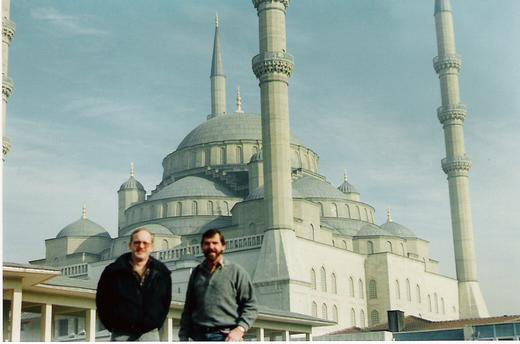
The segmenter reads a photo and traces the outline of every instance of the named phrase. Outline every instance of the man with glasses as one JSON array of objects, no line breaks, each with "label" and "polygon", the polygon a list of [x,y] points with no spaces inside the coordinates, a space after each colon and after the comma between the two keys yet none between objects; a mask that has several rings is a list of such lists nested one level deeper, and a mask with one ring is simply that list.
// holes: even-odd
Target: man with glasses
[{"label": "man with glasses", "polygon": [[179,337],[181,341],[187,341],[190,337],[196,341],[241,341],[245,333],[253,324],[257,316],[257,304],[252,283],[248,274],[242,267],[224,258],[224,252],[226,244],[223,234],[219,230],[211,229],[202,234],[201,247],[206,259],[192,271],[188,284],[185,304],[180,323]]},{"label": "man with glasses", "polygon": [[98,283],[96,298],[97,311],[100,319],[104,326],[112,333],[111,341],[160,341],[158,330],[163,324],[170,307],[171,297],[171,272],[164,264],[151,256],[154,237],[152,233],[145,228],[138,228],[131,233],[129,245],[130,252],[123,254],[112,263],[105,268]]}]

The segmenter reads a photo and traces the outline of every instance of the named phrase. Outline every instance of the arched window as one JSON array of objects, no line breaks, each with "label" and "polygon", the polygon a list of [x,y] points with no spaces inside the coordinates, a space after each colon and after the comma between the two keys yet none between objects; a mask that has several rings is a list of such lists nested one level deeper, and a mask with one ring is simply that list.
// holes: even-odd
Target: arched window
[{"label": "arched window", "polygon": [[431,312],[432,312],[432,303],[430,294],[429,293],[427,297],[428,301],[428,311]]},{"label": "arched window", "polygon": [[312,240],[315,240],[316,238],[316,232],[314,227],[312,223],[310,226],[311,228],[311,232]]},{"label": "arched window", "polygon": [[316,290],[316,273],[314,269],[311,269],[311,288],[314,290]]},{"label": "arched window", "polygon": [[211,164],[211,150],[212,149],[208,148],[205,150],[204,157],[205,165],[208,166]]},{"label": "arched window", "polygon": [[345,204],[347,213],[346,216],[347,218],[351,218],[350,206],[347,204]]},{"label": "arched window", "polygon": [[321,287],[321,291],[326,292],[327,290],[326,276],[326,272],[324,267],[323,266],[320,270],[320,277]]},{"label": "arched window", "polygon": [[209,200],[207,204],[207,209],[208,215],[214,215],[214,206],[213,201]]},{"label": "arched window", "polygon": [[333,273],[332,272],[331,279],[331,291],[333,294],[337,294],[337,286],[336,275]]},{"label": "arched window", "polygon": [[250,234],[252,234],[256,233],[256,227],[255,223],[250,223],[249,226],[249,230]]},{"label": "arched window", "polygon": [[192,204],[192,215],[198,215],[198,205],[196,201],[193,201]]},{"label": "arched window", "polygon": [[376,309],[371,312],[371,326],[379,324],[379,314]]},{"label": "arched window", "polygon": [[395,293],[396,299],[400,299],[401,297],[400,288],[400,284],[398,280],[396,280],[395,283]]},{"label": "arched window", "polygon": [[338,322],[338,309],[336,305],[333,305],[332,314],[332,319],[334,322]]},{"label": "arched window", "polygon": [[224,215],[228,216],[230,215],[230,211],[228,202],[226,201],[223,202],[224,210],[223,208],[224,214]]},{"label": "arched window", "polygon": [[446,314],[445,303],[444,298],[441,297],[441,304],[442,314]]},{"label": "arched window", "polygon": [[342,240],[343,248],[348,249],[348,245],[346,241],[344,240]]},{"label": "arched window", "polygon": [[221,164],[226,164],[226,147],[221,147],[220,150],[220,160]]},{"label": "arched window", "polygon": [[352,308],[351,311],[351,326],[354,327],[356,326],[356,314],[354,308]]},{"label": "arched window", "polygon": [[354,282],[352,277],[349,277],[349,295],[350,297],[354,297],[355,296],[354,287]]},{"label": "arched window", "polygon": [[365,318],[365,314],[363,310],[360,310],[360,327],[362,328],[366,327]]},{"label": "arched window", "polygon": [[438,313],[439,313],[439,308],[438,297],[437,293],[434,293],[434,300],[435,312]]},{"label": "arched window", "polygon": [[192,168],[196,167],[197,159],[197,153],[195,150],[191,152],[190,164]]},{"label": "arched window", "polygon": [[168,250],[169,248],[169,243],[167,239],[163,239],[162,241],[161,250]]},{"label": "arched window", "polygon": [[167,217],[169,216],[168,209],[168,205],[169,204],[166,203],[162,204],[162,217]]},{"label": "arched window", "polygon": [[366,216],[366,221],[369,222],[370,220],[367,208],[364,208],[365,218]]},{"label": "arched window", "polygon": [[361,219],[361,215],[359,206],[356,205],[355,207],[356,211],[356,217],[357,219]]},{"label": "arched window", "polygon": [[333,203],[331,206],[331,212],[332,212],[331,216],[333,217],[337,217],[338,215],[338,209],[336,203]]},{"label": "arched window", "polygon": [[392,243],[389,241],[386,242],[387,246],[387,252],[388,252],[392,253],[393,251]]},{"label": "arched window", "polygon": [[404,256],[406,256],[405,248],[403,243],[400,243],[401,250],[401,254]]},{"label": "arched window", "polygon": [[362,299],[364,299],[364,288],[362,279],[359,279],[358,284],[359,293],[359,297]]},{"label": "arched window", "polygon": [[311,313],[313,317],[317,317],[317,303],[313,301],[312,304],[311,309]]},{"label": "arched window", "polygon": [[368,241],[367,244],[367,250],[368,254],[373,254],[374,252],[374,245],[372,241]]},{"label": "arched window", "polygon": [[376,281],[374,280],[370,280],[369,283],[369,299],[376,299],[377,297],[377,288]]},{"label": "arched window", "polygon": [[319,202],[318,202],[320,206],[320,216],[323,217],[324,215],[324,210],[323,203]]},{"label": "arched window", "polygon": [[422,302],[421,297],[421,292],[419,284],[416,285],[417,302],[420,304]]},{"label": "arched window", "polygon": [[328,319],[328,313],[327,306],[324,302],[322,305],[322,318],[324,319]]},{"label": "arched window", "polygon": [[237,148],[236,146],[236,162],[240,164],[243,163],[242,147],[238,146]]},{"label": "arched window", "polygon": [[406,293],[407,301],[411,302],[411,288],[409,279],[406,279]]},{"label": "arched window", "polygon": [[182,203],[180,202],[178,202],[176,206],[176,214],[177,216],[181,216],[183,215],[182,212]]}]

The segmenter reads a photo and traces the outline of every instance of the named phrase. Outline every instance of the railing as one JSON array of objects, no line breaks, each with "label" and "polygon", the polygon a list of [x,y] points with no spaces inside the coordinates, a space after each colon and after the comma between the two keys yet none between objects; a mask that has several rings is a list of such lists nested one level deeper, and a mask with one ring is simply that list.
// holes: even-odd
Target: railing
[{"label": "railing", "polygon": [[[154,257],[162,261],[173,261],[180,260],[182,257],[191,255],[196,256],[202,256],[203,254],[199,245],[191,245],[189,246],[176,248],[167,250],[159,251],[153,253]],[[258,235],[247,236],[228,239],[226,243],[226,252],[232,252],[261,247],[263,240],[263,233]]]},{"label": "railing", "polygon": [[82,264],[78,264],[66,266],[61,268],[61,271],[63,275],[70,277],[76,277],[81,276],[88,275],[88,263],[80,263]]}]

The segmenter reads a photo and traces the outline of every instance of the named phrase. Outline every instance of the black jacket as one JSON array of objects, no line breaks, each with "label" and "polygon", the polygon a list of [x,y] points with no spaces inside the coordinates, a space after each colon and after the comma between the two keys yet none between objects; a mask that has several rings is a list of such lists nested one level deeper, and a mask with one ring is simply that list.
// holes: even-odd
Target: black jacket
[{"label": "black jacket", "polygon": [[105,327],[110,331],[117,330],[133,334],[141,334],[162,326],[170,307],[171,297],[171,272],[163,263],[150,256],[149,273],[141,287],[130,265],[131,253],[126,253],[105,268],[98,283],[96,301],[98,316]]}]

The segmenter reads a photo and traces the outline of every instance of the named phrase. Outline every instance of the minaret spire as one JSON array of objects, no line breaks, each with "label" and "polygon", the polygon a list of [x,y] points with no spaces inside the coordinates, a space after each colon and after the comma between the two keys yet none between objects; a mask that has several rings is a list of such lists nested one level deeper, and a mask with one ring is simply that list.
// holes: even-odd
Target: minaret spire
[{"label": "minaret spire", "polygon": [[348,170],[344,169],[344,182],[347,182],[348,180],[347,171]]},{"label": "minaret spire", "polygon": [[130,169],[130,177],[135,177],[135,171],[134,162],[131,162],[130,165],[131,166]]},{"label": "minaret spire", "polygon": [[215,30],[213,51],[212,60],[211,73],[210,77],[211,83],[211,113],[208,117],[208,119],[225,114],[226,112],[226,78],[224,68],[220,38],[220,23],[218,15],[217,13],[215,16]]},{"label": "minaret spire", "polygon": [[87,208],[85,204],[84,204],[82,208],[82,219],[87,219]]},{"label": "minaret spire", "polygon": [[391,212],[391,208],[387,208],[387,222],[391,222],[393,221],[392,218]]},{"label": "minaret spire", "polygon": [[242,100],[240,92],[240,86],[238,86],[237,89],[236,104],[237,106],[236,113],[243,113],[244,111],[242,109]]},{"label": "minaret spire", "polygon": [[437,110],[438,118],[443,126],[445,139],[446,158],[442,159],[442,169],[447,175],[449,190],[452,227],[459,295],[459,313],[461,318],[475,318],[489,316],[486,305],[481,292],[477,276],[477,270],[470,195],[469,190],[469,171],[472,163],[466,154],[464,144],[464,123],[467,111],[466,107],[460,102],[459,79],[459,74],[462,62],[460,56],[456,53],[452,14],[450,0],[435,0],[435,9],[434,13],[437,38],[438,56],[434,58],[434,67],[439,77],[440,83],[442,105]]}]

